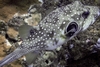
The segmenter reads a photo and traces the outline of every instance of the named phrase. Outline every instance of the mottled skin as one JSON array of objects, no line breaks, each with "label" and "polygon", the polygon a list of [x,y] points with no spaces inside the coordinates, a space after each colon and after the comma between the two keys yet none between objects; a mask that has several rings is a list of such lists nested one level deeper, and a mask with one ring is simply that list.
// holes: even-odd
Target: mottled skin
[{"label": "mottled skin", "polygon": [[98,16],[99,15],[99,11],[98,7],[92,6],[88,6],[82,5],[79,1],[75,1],[75,2],[66,6],[63,6],[53,11],[44,18],[38,25],[33,28],[31,28],[29,33],[30,33],[27,37],[27,38],[23,40],[22,44],[17,48],[10,54],[6,56],[3,60],[0,61],[0,67],[13,61],[30,52],[32,52],[44,50],[53,50],[62,45],[72,38],[73,37],[78,33],[81,31],[83,31],[89,27],[89,25],[91,25],[95,20]]}]

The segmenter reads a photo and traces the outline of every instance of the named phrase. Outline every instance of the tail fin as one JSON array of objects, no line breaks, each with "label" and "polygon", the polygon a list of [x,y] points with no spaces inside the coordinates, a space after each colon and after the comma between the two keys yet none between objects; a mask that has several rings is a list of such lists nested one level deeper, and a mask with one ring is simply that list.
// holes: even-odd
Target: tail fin
[{"label": "tail fin", "polygon": [[9,63],[21,57],[22,56],[27,53],[27,51],[22,49],[16,49],[15,51],[8,55],[2,60],[0,62],[0,67],[4,66],[4,65]]}]

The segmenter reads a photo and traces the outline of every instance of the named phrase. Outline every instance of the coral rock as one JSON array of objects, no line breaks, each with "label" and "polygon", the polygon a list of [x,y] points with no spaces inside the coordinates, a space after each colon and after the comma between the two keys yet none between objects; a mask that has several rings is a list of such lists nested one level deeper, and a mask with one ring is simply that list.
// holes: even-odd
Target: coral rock
[{"label": "coral rock", "polygon": [[7,32],[7,33],[9,37],[10,38],[16,40],[17,40],[18,32],[12,28],[9,28]]}]

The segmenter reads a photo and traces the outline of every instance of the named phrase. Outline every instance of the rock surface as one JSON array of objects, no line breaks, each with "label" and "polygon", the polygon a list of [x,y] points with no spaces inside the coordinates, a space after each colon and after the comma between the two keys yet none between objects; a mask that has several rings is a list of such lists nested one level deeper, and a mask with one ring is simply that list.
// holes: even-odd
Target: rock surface
[{"label": "rock surface", "polygon": [[7,33],[8,37],[15,40],[19,40],[17,39],[18,37],[18,31],[17,31],[12,28],[8,28]]}]

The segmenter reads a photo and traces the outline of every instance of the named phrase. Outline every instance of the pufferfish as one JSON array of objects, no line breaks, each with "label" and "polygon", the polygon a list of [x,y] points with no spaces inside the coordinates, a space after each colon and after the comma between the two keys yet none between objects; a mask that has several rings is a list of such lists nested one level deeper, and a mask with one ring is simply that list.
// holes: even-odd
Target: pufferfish
[{"label": "pufferfish", "polygon": [[95,6],[90,6],[84,5],[80,2],[78,1],[76,1],[71,4],[66,5],[68,6],[63,6],[54,10],[47,15],[44,19],[40,21],[38,25],[31,28],[30,28],[28,33],[29,33],[25,39],[23,39],[23,41],[20,46],[16,48],[13,52],[8,55],[2,60],[0,62],[0,67],[4,66],[6,64],[10,63],[15,60],[28,53],[37,51],[54,50],[58,47],[61,46],[71,39],[75,36],[80,32],[85,30],[92,24],[93,24],[97,17],[99,16],[100,12],[99,8]]}]

